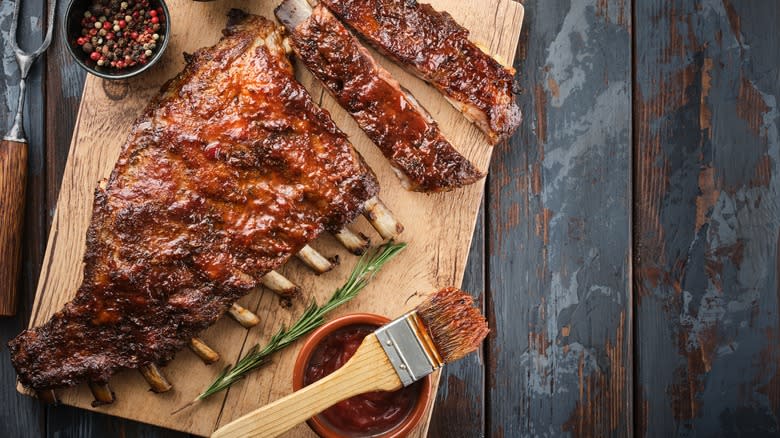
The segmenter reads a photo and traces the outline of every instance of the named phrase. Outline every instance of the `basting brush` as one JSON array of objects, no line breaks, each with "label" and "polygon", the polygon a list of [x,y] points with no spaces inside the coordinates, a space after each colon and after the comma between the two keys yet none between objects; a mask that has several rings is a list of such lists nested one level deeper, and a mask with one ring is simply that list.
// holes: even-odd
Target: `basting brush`
[{"label": "basting brush", "polygon": [[373,391],[394,391],[410,385],[428,375],[445,364],[458,360],[479,347],[489,331],[485,318],[473,304],[473,298],[453,286],[434,293],[414,310],[381,327],[364,339],[350,360],[336,371],[296,392],[252,412],[228,424],[214,432],[212,438],[255,437],[274,437],[341,401],[356,395]]}]

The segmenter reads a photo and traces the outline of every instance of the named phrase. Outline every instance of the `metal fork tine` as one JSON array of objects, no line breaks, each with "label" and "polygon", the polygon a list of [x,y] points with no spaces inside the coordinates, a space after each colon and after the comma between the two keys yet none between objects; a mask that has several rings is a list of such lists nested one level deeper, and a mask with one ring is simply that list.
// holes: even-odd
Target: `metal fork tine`
[{"label": "metal fork tine", "polygon": [[56,0],[48,0],[47,17],[47,24],[46,35],[40,47],[36,50],[32,52],[27,52],[21,49],[18,43],[17,31],[22,0],[16,0],[14,7],[14,15],[11,25],[9,38],[19,66],[20,72],[19,96],[17,106],[17,111],[14,118],[14,124],[4,138],[6,140],[10,140],[22,143],[27,143],[23,125],[23,110],[26,92],[26,82],[30,69],[37,58],[41,54],[47,49],[51,42],[54,28],[54,18],[56,14]]},{"label": "metal fork tine", "polygon": [[[56,14],[56,0],[48,0],[47,7],[47,25],[46,34],[40,47],[36,50],[32,52],[27,52],[21,49],[18,43],[17,31],[21,5],[22,0],[16,0],[14,8],[14,14],[10,30],[10,40],[14,51],[17,57],[30,57],[34,60],[47,49],[51,42],[53,36],[54,22],[54,18]],[[29,66],[27,71],[23,71],[22,77],[25,77],[29,70]],[[20,60],[20,66],[22,64]]]}]

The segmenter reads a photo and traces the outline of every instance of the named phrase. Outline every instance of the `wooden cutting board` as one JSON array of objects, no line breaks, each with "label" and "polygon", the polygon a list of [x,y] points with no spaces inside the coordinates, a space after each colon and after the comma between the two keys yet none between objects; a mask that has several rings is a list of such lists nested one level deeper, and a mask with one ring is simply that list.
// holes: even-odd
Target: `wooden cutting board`
[{"label": "wooden cutting board", "polygon": [[[99,179],[109,175],[133,121],[164,82],[183,68],[182,53],[213,44],[219,39],[229,8],[239,7],[270,18],[279,0],[194,2],[190,0],[170,0],[172,36],[164,60],[152,70],[131,81],[109,82],[91,75],[87,78],[34,304],[30,326],[42,324],[74,296],[82,278],[85,236],[91,213],[94,189]],[[323,236],[311,245],[328,256],[339,255],[342,262],[336,269],[319,277],[293,259],[280,271],[302,287],[303,295],[291,308],[283,308],[273,292],[261,290],[248,294],[241,303],[261,316],[261,324],[248,331],[226,317],[205,332],[202,337],[222,354],[222,361],[207,367],[188,350],[181,351],[164,371],[175,388],[166,394],[153,394],[139,373],[128,369],[110,380],[117,399],[113,405],[92,408],[92,396],[86,385],[58,391],[62,403],[204,436],[224,424],[291,391],[291,370],[300,345],[295,345],[276,355],[271,363],[228,390],[175,416],[170,413],[195,397],[227,364],[233,364],[252,344],[265,342],[280,326],[294,320],[312,298],[322,303],[345,279],[358,258],[347,253],[331,236]],[[386,268],[353,302],[338,310],[333,316],[359,311],[395,317],[421,301],[419,295],[447,285],[460,285],[483,192],[483,181],[452,193],[428,195],[404,191],[385,159],[346,113],[329,97],[302,66],[297,64],[297,76],[346,133],[377,174],[382,188],[380,196],[407,228],[399,240],[408,242],[408,248]],[[446,11],[471,31],[472,39],[509,66],[513,61],[523,16],[523,6],[511,0],[429,0],[435,8]],[[435,90],[374,53],[386,68],[432,113],[448,140],[481,169],[486,171],[492,151],[482,134],[462,117]],[[361,217],[354,226],[378,243],[379,237]],[[314,435],[304,424],[292,430],[291,436]],[[415,434],[423,437],[427,431],[427,420]]]}]

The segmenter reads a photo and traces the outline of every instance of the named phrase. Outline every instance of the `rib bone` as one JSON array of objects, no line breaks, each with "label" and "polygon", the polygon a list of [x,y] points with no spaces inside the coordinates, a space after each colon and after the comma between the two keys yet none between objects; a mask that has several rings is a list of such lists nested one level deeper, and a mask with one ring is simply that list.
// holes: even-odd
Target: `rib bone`
[{"label": "rib bone", "polygon": [[59,400],[58,400],[55,392],[52,388],[48,390],[44,390],[36,391],[37,398],[41,401],[46,404],[55,405],[59,404]]},{"label": "rib bone", "polygon": [[296,255],[301,261],[313,270],[314,270],[317,275],[330,271],[334,267],[333,263],[309,245],[305,245]]},{"label": "rib bone", "polygon": [[334,237],[346,248],[353,254],[358,255],[363,255],[370,245],[370,241],[368,237],[361,233],[356,232],[346,227],[334,234]]},{"label": "rib bone", "polygon": [[207,345],[203,340],[197,337],[195,337],[190,340],[189,346],[194,353],[207,365],[217,362],[220,358],[219,353],[214,350]]},{"label": "rib bone", "polygon": [[89,387],[95,399],[92,403],[92,406],[95,407],[113,403],[115,399],[113,392],[107,383],[90,382]]},{"label": "rib bone", "polygon": [[364,204],[365,211],[364,215],[384,240],[388,240],[394,238],[404,230],[403,225],[398,222],[394,217],[392,213],[378,197],[373,197]]},{"label": "rib bone", "polygon": [[289,298],[296,295],[299,291],[298,287],[285,277],[276,271],[270,271],[269,273],[262,277],[260,281],[262,285],[284,298]]},{"label": "rib bone", "polygon": [[[214,308],[215,303],[233,303],[259,283],[266,271],[281,265],[295,250],[319,236],[325,228],[337,231],[361,214],[363,204],[379,191],[379,183],[348,140],[295,77],[292,66],[281,45],[283,30],[269,20],[233,10],[226,34],[215,46],[198,50],[183,73],[167,83],[133,125],[104,191],[97,194],[84,253],[88,272],[65,311],[55,312],[47,322],[22,332],[8,346],[20,383],[33,389],[49,389],[91,380],[103,383],[120,369],[138,367],[139,363],[165,363],[173,358],[174,351],[217,321],[230,304]],[[185,154],[171,153],[180,137],[194,143]],[[201,129],[204,122],[214,127],[242,126],[224,136],[224,129]],[[256,193],[270,193],[255,202],[239,201]],[[273,151],[259,149],[270,141]],[[280,133],[280,124],[294,129]]]},{"label": "rib bone", "polygon": [[156,364],[147,364],[142,366],[138,369],[150,386],[152,391],[156,393],[163,393],[168,391],[173,387]]},{"label": "rib bone", "polygon": [[260,321],[259,317],[249,310],[243,307],[238,304],[234,303],[228,311],[231,317],[232,317],[245,328],[249,328],[253,327],[258,324]]},{"label": "rib bone", "polygon": [[[421,192],[445,192],[473,183],[485,176],[446,139],[433,117],[374,58],[349,30],[321,4],[311,9],[305,0],[284,0],[274,13],[287,28],[291,45],[298,57],[327,90],[352,117],[366,134],[378,147],[400,179],[404,189]],[[308,13],[309,17],[294,27],[289,20],[297,21]]]}]

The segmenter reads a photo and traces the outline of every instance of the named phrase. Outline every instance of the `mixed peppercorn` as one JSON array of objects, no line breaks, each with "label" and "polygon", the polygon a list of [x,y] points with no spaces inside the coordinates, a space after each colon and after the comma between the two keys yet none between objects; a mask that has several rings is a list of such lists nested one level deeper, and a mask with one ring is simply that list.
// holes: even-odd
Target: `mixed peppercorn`
[{"label": "mixed peppercorn", "polygon": [[132,0],[95,0],[84,13],[81,22],[81,35],[73,42],[87,54],[89,59],[98,67],[119,70],[148,63],[158,48],[162,46],[166,19],[163,8],[147,0],[136,1]]}]

